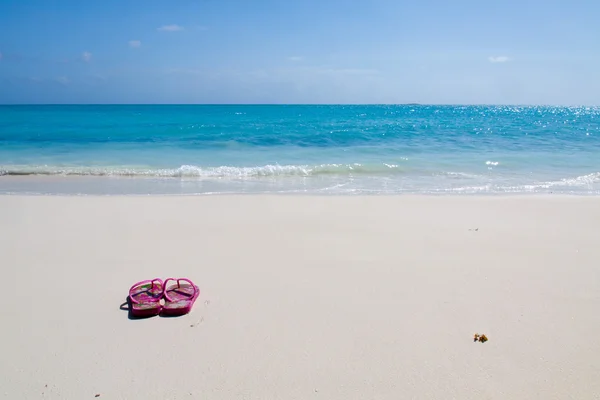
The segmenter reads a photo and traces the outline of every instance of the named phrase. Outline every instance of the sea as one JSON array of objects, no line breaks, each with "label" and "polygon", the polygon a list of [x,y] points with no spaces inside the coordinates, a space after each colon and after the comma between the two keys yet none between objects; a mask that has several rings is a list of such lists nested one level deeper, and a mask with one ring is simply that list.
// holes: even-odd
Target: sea
[{"label": "sea", "polygon": [[600,195],[600,107],[502,106],[445,106],[409,104],[405,105],[26,105],[0,105],[0,194],[101,195],[182,195],[251,194],[374,195],[405,194],[460,195],[550,194]]}]

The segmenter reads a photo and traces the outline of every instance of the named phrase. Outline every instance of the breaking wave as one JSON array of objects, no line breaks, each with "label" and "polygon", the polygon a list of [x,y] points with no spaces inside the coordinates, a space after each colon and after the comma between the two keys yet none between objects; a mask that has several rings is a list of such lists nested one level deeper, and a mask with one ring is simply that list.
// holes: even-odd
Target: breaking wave
[{"label": "breaking wave", "polygon": [[367,165],[363,164],[321,164],[319,165],[269,165],[250,167],[221,166],[217,167],[202,167],[191,165],[183,165],[178,168],[157,169],[136,167],[71,167],[49,166],[0,166],[0,176],[26,176],[30,175],[53,176],[97,176],[150,177],[179,178],[186,177],[209,178],[249,178],[272,177],[283,177],[287,176],[304,177],[323,175],[365,175],[402,174],[405,170],[398,165],[392,164]]},{"label": "breaking wave", "polygon": [[[419,193],[424,194],[516,194],[539,193],[600,194],[600,172],[596,172],[563,178],[550,175],[538,175],[537,179],[526,174],[478,173],[411,168],[406,165],[386,164],[355,164],[284,165],[267,165],[252,167],[221,166],[217,167],[202,167],[191,165],[183,165],[178,168],[155,169],[140,167],[84,167],[13,165],[0,167],[0,176],[109,177],[152,178],[143,193],[152,193],[160,191],[180,193],[179,181],[184,180],[193,186],[186,187],[191,193],[283,193],[383,194]],[[114,180],[106,181],[92,179],[101,186],[109,181],[106,192],[128,193],[129,187],[113,190],[110,185],[129,185],[129,181]],[[19,184],[35,189],[37,180],[21,179]],[[63,190],[59,184],[52,190]],[[87,191],[85,184],[81,188],[83,194]],[[64,179],[75,184],[78,180]],[[145,180],[138,179],[142,185]]]}]

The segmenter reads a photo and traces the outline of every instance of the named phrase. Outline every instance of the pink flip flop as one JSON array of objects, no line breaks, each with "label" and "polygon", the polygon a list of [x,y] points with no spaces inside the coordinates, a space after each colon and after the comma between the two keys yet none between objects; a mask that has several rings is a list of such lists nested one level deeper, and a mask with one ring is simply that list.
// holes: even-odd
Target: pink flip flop
[{"label": "pink flip flop", "polygon": [[[173,278],[167,278],[164,282],[164,288],[165,286],[164,295],[165,303],[162,310],[162,314],[174,316],[177,315],[181,315],[189,313],[200,293],[199,289],[191,280],[184,278],[175,279]],[[177,283],[167,287],[167,282],[171,280],[178,282]],[[186,282],[188,283],[181,284],[181,282]]]},{"label": "pink flip flop", "polygon": [[162,306],[160,303],[160,299],[162,298],[164,285],[161,279],[156,278],[152,280],[147,280],[136,283],[130,288],[129,293],[131,316],[136,317],[145,317],[157,315],[161,312]]}]

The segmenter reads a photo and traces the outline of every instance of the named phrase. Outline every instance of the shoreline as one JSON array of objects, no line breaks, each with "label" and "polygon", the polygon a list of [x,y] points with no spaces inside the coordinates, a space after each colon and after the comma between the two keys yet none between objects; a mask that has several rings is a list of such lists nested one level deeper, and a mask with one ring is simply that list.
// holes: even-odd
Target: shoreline
[{"label": "shoreline", "polygon": [[600,196],[600,173],[596,172],[570,177],[519,176],[513,177],[482,173],[475,175],[460,172],[436,173],[423,173],[392,175],[365,174],[283,175],[249,176],[244,175],[206,176],[169,176],[137,175],[133,176],[91,175],[0,175],[0,194],[57,195],[184,195],[237,195],[241,194],[266,195],[370,196],[374,195],[479,196],[547,195]]},{"label": "shoreline", "polygon": [[[597,244],[600,200],[594,196],[328,196],[235,195],[203,196],[152,196],[0,196],[0,270],[7,283],[0,315],[7,328],[0,331],[0,385],[6,398],[128,398],[288,399],[325,398],[334,400],[418,398],[503,399],[532,399],[593,398],[600,390],[600,340],[592,333],[600,330],[600,248]],[[121,308],[131,284],[145,278],[190,277],[201,289],[200,297],[189,316],[130,320]],[[488,343],[473,343],[473,334],[486,334]]]},{"label": "shoreline", "polygon": [[339,193],[254,193],[241,192],[237,193],[201,193],[179,194],[158,193],[140,194],[92,194],[78,193],[68,194],[58,193],[54,194],[48,193],[29,193],[15,192],[4,193],[0,192],[0,197],[15,198],[21,197],[26,198],[76,198],[105,199],[112,198],[119,199],[163,198],[168,199],[183,198],[255,198],[259,197],[268,198],[296,198],[312,199],[347,198],[372,198],[415,199],[419,198],[428,199],[465,199],[476,200],[495,199],[499,200],[508,199],[553,199],[557,200],[564,199],[600,199],[600,194],[576,193],[474,193],[465,194],[461,193],[416,193],[372,194],[359,193],[355,194]]},{"label": "shoreline", "polygon": [[118,177],[104,176],[100,177],[78,176],[0,176],[0,195],[18,196],[22,195],[33,196],[73,196],[77,197],[100,196],[104,197],[121,196],[154,196],[183,197],[196,196],[201,197],[241,195],[258,196],[361,197],[391,196],[395,197],[414,196],[439,197],[480,197],[549,196],[594,197],[600,196],[600,189],[595,188],[568,190],[564,188],[523,190],[495,188],[428,188],[412,189],[377,187],[344,188],[345,184],[336,184],[332,182],[319,182],[318,178],[308,178],[304,187],[300,184],[304,178],[290,177],[273,179],[267,178],[258,178],[236,179],[230,178],[218,179],[210,178]]}]

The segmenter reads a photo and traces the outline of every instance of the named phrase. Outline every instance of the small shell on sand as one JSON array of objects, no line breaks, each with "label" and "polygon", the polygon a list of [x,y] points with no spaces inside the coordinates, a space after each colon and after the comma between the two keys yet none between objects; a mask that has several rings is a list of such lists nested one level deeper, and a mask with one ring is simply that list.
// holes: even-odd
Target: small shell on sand
[{"label": "small shell on sand", "polygon": [[481,334],[475,333],[474,336],[474,342],[480,341],[478,342],[484,343],[489,340],[485,334]]}]

